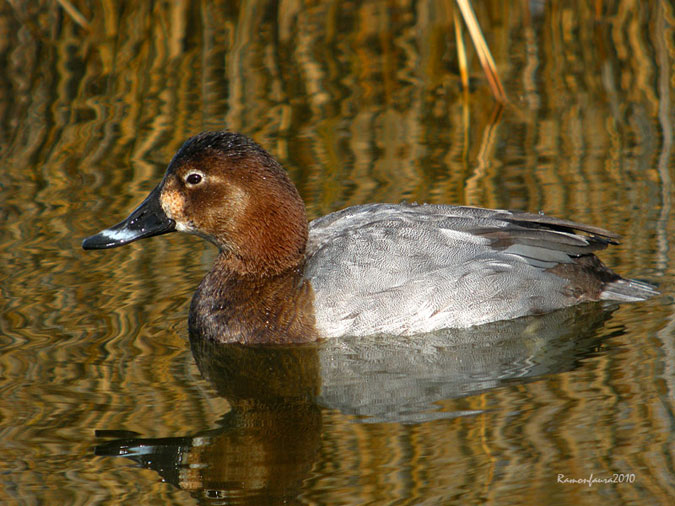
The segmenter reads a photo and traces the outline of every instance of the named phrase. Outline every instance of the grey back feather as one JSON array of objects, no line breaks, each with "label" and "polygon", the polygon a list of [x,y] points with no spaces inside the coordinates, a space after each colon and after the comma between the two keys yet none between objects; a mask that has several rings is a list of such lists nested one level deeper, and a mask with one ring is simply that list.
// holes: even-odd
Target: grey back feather
[{"label": "grey back feather", "polygon": [[348,208],[311,221],[305,274],[314,287],[318,329],[326,336],[350,334],[360,335],[381,333],[410,334],[452,327],[463,327],[566,307],[574,303],[566,289],[567,281],[548,270],[616,243],[618,236],[606,230],[538,214],[448,205],[369,204]]}]

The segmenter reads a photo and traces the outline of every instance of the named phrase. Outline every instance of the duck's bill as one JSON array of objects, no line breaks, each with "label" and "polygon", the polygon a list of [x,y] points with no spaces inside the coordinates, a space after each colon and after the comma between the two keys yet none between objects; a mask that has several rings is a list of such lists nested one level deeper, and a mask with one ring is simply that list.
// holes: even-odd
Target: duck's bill
[{"label": "duck's bill", "polygon": [[175,221],[168,218],[161,207],[159,199],[160,187],[158,186],[147,197],[125,220],[92,236],[85,238],[81,246],[86,250],[113,248],[141,239],[175,231]]}]

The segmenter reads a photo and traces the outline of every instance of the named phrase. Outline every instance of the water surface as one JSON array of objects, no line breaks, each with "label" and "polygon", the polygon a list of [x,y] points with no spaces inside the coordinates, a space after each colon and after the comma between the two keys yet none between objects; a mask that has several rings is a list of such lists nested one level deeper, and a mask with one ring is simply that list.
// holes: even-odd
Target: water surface
[{"label": "water surface", "polygon": [[[129,5],[111,1],[77,5],[88,24],[81,27],[53,1],[0,6],[0,294],[0,502],[28,504],[185,504],[231,502],[462,504],[669,504],[675,496],[674,441],[675,342],[673,220],[674,10],[668,2],[622,1],[611,3],[476,2],[476,9],[511,102],[504,109],[495,105],[473,51],[469,48],[471,87],[464,92],[459,78],[452,2],[246,2],[224,7],[208,1]],[[213,248],[196,238],[172,234],[104,252],[82,252],[80,239],[122,219],[158,181],[173,153],[188,136],[204,129],[225,127],[252,136],[284,164],[305,200],[310,219],[350,205],[376,201],[454,203],[538,211],[608,228],[623,235],[622,244],[601,253],[602,260],[623,274],[659,284],[662,295],[644,303],[604,307],[592,306],[460,332],[439,333],[411,341],[377,338],[275,348],[214,347],[189,338],[186,321],[190,297],[214,256]],[[631,482],[574,484],[591,476]]]}]

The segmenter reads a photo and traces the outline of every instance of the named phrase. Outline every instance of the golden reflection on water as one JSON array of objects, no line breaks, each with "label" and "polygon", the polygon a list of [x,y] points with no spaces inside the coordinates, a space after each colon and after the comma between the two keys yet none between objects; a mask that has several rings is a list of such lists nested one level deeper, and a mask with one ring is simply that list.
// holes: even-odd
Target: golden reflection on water
[{"label": "golden reflection on water", "polygon": [[[669,3],[632,0],[588,3],[482,2],[474,4],[512,103],[503,110],[495,108],[476,62],[471,62],[472,88],[465,97],[459,85],[451,1],[391,2],[216,2],[120,3],[111,0],[95,3],[73,2],[89,22],[90,31],[80,28],[55,2],[5,3],[0,8],[0,287],[0,366],[1,502],[82,503],[96,501],[187,503],[200,495],[197,479],[183,482],[196,496],[160,482],[156,472],[129,467],[122,459],[93,456],[95,429],[135,431],[143,438],[179,437],[222,429],[231,403],[200,373],[189,349],[185,319],[190,297],[213,253],[193,238],[170,236],[103,253],[81,252],[81,238],[121,219],[159,179],[169,159],[186,137],[203,129],[226,127],[255,137],[289,169],[313,218],[348,205],[374,201],[448,202],[545,212],[606,227],[624,235],[624,243],[601,256],[621,273],[660,282],[664,298],[619,308],[595,335],[600,345],[575,355],[578,362],[530,381],[511,379],[462,396],[440,396],[431,412],[466,415],[414,422],[366,420],[345,409],[322,407],[307,444],[311,466],[287,469],[293,497],[312,502],[548,502],[582,504],[604,499],[624,503],[665,503],[673,496],[672,433],[675,352],[672,303],[674,221],[672,215],[675,13]],[[591,474],[636,473],[640,485],[565,486],[555,483],[557,472],[579,479]],[[261,431],[255,444],[273,446],[274,437]],[[228,448],[239,433],[224,431]]]}]

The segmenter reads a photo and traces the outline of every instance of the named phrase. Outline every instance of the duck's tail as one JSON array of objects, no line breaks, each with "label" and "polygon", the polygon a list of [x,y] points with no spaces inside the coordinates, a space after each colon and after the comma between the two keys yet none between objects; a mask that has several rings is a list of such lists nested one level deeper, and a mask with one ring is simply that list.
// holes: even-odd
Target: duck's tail
[{"label": "duck's tail", "polygon": [[600,298],[604,300],[611,300],[625,302],[630,302],[643,301],[659,294],[655,286],[645,282],[632,279],[624,279],[622,278],[611,282],[606,285],[600,295]]}]

